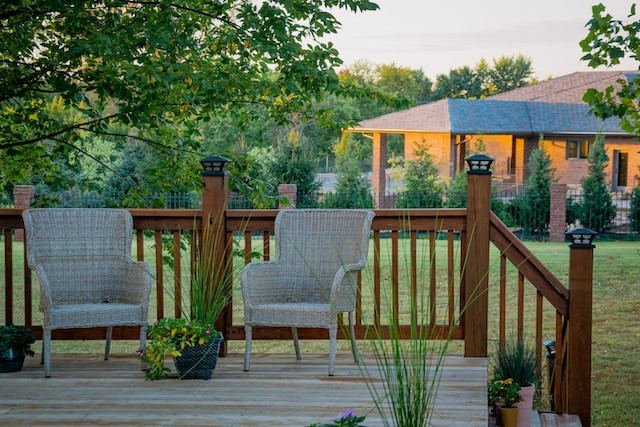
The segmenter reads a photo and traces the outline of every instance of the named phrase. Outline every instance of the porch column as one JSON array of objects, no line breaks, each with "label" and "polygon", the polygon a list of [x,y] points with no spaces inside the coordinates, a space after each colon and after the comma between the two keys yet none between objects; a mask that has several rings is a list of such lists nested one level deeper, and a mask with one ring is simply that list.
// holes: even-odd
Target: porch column
[{"label": "porch column", "polygon": [[284,205],[279,202],[279,209],[295,209],[297,202],[297,184],[279,184],[278,189],[278,196],[287,198],[289,201],[289,205]]},{"label": "porch column", "polygon": [[466,250],[467,257],[464,275],[464,312],[463,319],[464,323],[465,357],[487,357],[488,319],[488,283],[489,261],[489,225],[491,186],[491,164],[494,159],[485,155],[475,155],[465,158],[469,165],[468,178],[466,242],[467,246]]},{"label": "porch column", "polygon": [[386,208],[385,202],[386,184],[387,135],[380,133],[374,133],[373,136],[372,172],[372,189],[374,200],[374,205],[378,208]]},{"label": "porch column", "polygon": [[[33,198],[35,194],[35,187],[31,185],[16,185],[13,187],[14,205],[15,209],[26,209],[30,208]],[[16,229],[14,232],[14,240],[21,243],[24,239],[24,233],[23,229]]]},{"label": "porch column", "polygon": [[593,252],[594,246],[591,241],[597,233],[586,229],[577,229],[567,233],[571,240],[569,275],[569,312],[567,346],[567,413],[579,415],[582,426],[591,426],[591,394],[592,340],[592,297],[593,275]]},{"label": "porch column", "polygon": [[[226,169],[229,159],[222,157],[212,156],[201,160],[204,170],[202,174],[202,229],[208,223],[219,230],[215,232],[215,240],[214,247],[219,249],[215,256],[216,270],[229,267],[232,246],[226,244],[226,234],[225,230],[226,218],[226,211],[228,207],[228,177],[229,173]],[[232,324],[232,301],[215,323],[215,329],[226,335],[227,325]],[[220,356],[226,356],[227,350],[226,341],[223,341],[220,350]]]}]

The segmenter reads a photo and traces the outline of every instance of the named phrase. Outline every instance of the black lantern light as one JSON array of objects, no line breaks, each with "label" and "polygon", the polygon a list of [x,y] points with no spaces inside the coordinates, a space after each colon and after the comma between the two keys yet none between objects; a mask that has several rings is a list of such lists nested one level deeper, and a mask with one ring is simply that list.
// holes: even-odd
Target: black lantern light
[{"label": "black lantern light", "polygon": [[482,154],[477,154],[465,158],[469,168],[468,174],[488,175],[491,174],[491,166],[494,160],[492,157]]},{"label": "black lantern light", "polygon": [[218,156],[211,156],[206,158],[201,159],[200,162],[204,170],[203,169],[202,175],[207,176],[224,176],[226,172],[226,168],[230,160],[224,157]]},{"label": "black lantern light", "polygon": [[570,248],[594,248],[593,241],[595,237],[598,233],[589,229],[581,228],[577,228],[566,233],[569,237],[571,241]]}]

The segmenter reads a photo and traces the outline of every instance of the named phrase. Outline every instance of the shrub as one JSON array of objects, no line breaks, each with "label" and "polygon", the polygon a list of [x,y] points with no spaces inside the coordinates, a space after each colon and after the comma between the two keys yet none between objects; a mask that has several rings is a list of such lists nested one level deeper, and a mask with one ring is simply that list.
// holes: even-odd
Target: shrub
[{"label": "shrub", "polygon": [[396,202],[396,208],[436,208],[443,207],[443,197],[445,188],[440,179],[439,171],[434,162],[433,157],[428,151],[427,146],[421,146],[415,150],[415,160],[407,161],[405,169],[405,182],[407,190],[401,194]]},{"label": "shrub", "polygon": [[630,215],[632,231],[640,231],[640,185],[633,189],[631,199],[631,210]]},{"label": "shrub", "polygon": [[610,192],[606,182],[605,169],[607,165],[607,157],[604,146],[604,136],[598,135],[593,144],[588,159],[589,166],[588,167],[589,173],[581,182],[583,197],[578,216],[581,222],[582,226],[597,232],[602,233],[611,227],[616,212],[616,208],[613,204]]}]

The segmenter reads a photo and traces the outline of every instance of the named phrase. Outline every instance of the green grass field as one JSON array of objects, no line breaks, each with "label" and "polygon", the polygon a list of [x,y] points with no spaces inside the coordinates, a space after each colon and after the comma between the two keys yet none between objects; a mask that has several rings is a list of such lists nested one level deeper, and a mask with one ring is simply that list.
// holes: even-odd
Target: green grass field
[{"label": "green grass field", "polygon": [[[593,424],[600,426],[618,426],[637,425],[640,416],[640,357],[637,352],[640,347],[640,242],[596,242],[595,257],[593,318]],[[569,250],[567,244],[527,242],[527,246],[562,282],[567,283]],[[498,254],[495,250],[492,254],[492,271],[490,277],[490,350],[497,337],[497,314]],[[14,248],[14,272],[16,283],[15,323],[22,322],[23,296],[21,279],[23,269],[22,246],[17,243]],[[102,352],[103,342],[59,342],[54,342],[53,351],[61,353]],[[442,263],[446,263],[445,241],[438,241],[436,254],[438,273],[439,299],[446,295],[444,291],[446,274]],[[293,353],[291,342],[255,342],[254,352]],[[544,322],[544,339],[554,339],[554,313],[546,303]],[[419,257],[422,261],[419,273],[421,283],[428,283],[427,274],[430,256],[427,251],[419,248]],[[511,267],[508,271],[508,301],[515,306],[516,270]],[[383,242],[381,253],[383,268],[383,284],[388,282],[389,249],[388,240]],[[301,345],[304,352],[314,353],[326,351],[328,342],[317,341]],[[114,343],[112,352],[133,353],[138,345],[134,342]],[[531,286],[527,284],[525,307],[532,306],[535,296]],[[530,326],[534,315],[533,310],[527,310],[525,330],[528,335],[534,333]],[[243,342],[232,342],[229,347],[231,352],[243,352]],[[371,281],[371,271],[364,271],[363,276],[365,283],[363,294],[367,299],[367,283]],[[171,292],[166,291],[164,301],[170,301],[164,315],[172,315]],[[234,318],[240,324],[242,316],[241,304],[235,303]],[[165,273],[165,289],[172,287],[172,274],[168,269]],[[4,321],[5,294],[0,294],[0,315]],[[155,320],[155,297],[152,296],[150,315],[151,321]],[[515,309],[508,308],[509,321],[513,324]],[[348,351],[348,342],[341,342],[338,351]],[[443,302],[439,300],[438,305],[439,320],[443,314]],[[35,311],[34,323],[40,323],[40,313]],[[240,300],[240,291],[238,286],[233,297]],[[0,274],[4,280],[4,264],[0,264]],[[406,275],[401,271],[401,283],[406,282]],[[152,251],[147,249],[147,256],[152,259]],[[459,351],[461,347],[455,344],[452,349]],[[400,255],[401,268],[406,263]],[[406,301],[406,296],[401,296],[401,301]],[[185,258],[182,265],[189,265]],[[34,302],[34,310],[37,306],[37,298]],[[4,247],[0,251],[4,257]]]}]

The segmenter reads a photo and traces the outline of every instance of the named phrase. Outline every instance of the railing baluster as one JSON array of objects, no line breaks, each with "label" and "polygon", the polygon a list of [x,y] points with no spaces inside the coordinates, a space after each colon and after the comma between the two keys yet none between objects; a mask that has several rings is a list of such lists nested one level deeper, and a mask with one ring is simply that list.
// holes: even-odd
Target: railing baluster
[{"label": "railing baluster", "polygon": [[[32,292],[32,273],[30,268],[25,264],[24,273],[24,322],[25,326],[30,327],[32,326],[32,302],[33,297]],[[25,233],[24,239],[23,252],[24,260],[27,260],[27,247],[28,241]]]},{"label": "railing baluster", "polygon": [[[4,229],[4,244],[5,288],[5,324],[9,325],[14,323],[13,314],[13,310],[14,296],[13,292],[14,288],[13,275],[13,256],[12,233],[12,229]],[[29,267],[26,266],[26,257],[25,260],[25,269]]]},{"label": "railing baluster", "polygon": [[454,231],[449,229],[447,239],[447,292],[448,298],[447,302],[448,312],[448,323],[449,327],[453,326],[455,322],[455,294],[454,281],[455,277],[454,266]]},{"label": "railing baluster", "polygon": [[518,278],[517,305],[518,318],[517,319],[517,337],[518,341],[522,341],[524,333],[524,275],[519,271]]},{"label": "railing baluster", "polygon": [[535,347],[537,364],[536,365],[536,377],[541,380],[542,376],[542,353],[543,331],[543,297],[541,293],[537,291],[536,294],[536,332]]},{"label": "railing baluster", "polygon": [[251,262],[252,242],[252,235],[251,231],[245,231],[244,234],[244,252],[245,264],[247,264]]},{"label": "railing baluster", "polygon": [[182,275],[181,266],[181,245],[180,232],[176,230],[177,231],[173,231],[173,251],[174,273],[174,314],[176,318],[181,317],[182,307],[182,286],[181,273]]},{"label": "railing baluster", "polygon": [[136,230],[136,245],[137,261],[144,261],[144,235],[143,230]]},{"label": "railing baluster", "polygon": [[399,324],[399,251],[399,234],[398,230],[392,230],[392,251],[391,255],[392,261],[391,271],[392,297],[393,321]]},{"label": "railing baluster", "polygon": [[436,239],[435,230],[431,230],[429,233],[429,265],[430,287],[429,296],[430,294],[430,328],[434,328],[436,324],[436,306],[437,299],[436,290]]},{"label": "railing baluster", "polygon": [[500,258],[500,268],[499,291],[499,347],[502,352],[505,348],[506,338],[506,298],[507,300],[506,291],[506,264],[507,258],[503,253]]},{"label": "railing baluster", "polygon": [[157,304],[156,309],[157,318],[160,319],[164,316],[164,286],[163,275],[162,252],[162,232],[159,230],[155,230],[155,252],[156,274],[156,281],[157,285],[156,292],[156,300]]},{"label": "railing baluster", "polygon": [[374,325],[378,327],[381,323],[380,315],[381,313],[381,275],[380,270],[381,266],[380,251],[380,231],[375,229],[374,234]]},{"label": "railing baluster", "polygon": [[269,261],[270,259],[270,235],[269,231],[264,231],[263,234],[263,260],[265,261]]},{"label": "railing baluster", "polygon": [[413,323],[417,324],[417,317],[419,308],[418,303],[418,296],[417,287],[418,275],[417,236],[417,231],[413,230],[410,233],[410,249],[411,253],[410,272],[410,302],[411,318]]}]

